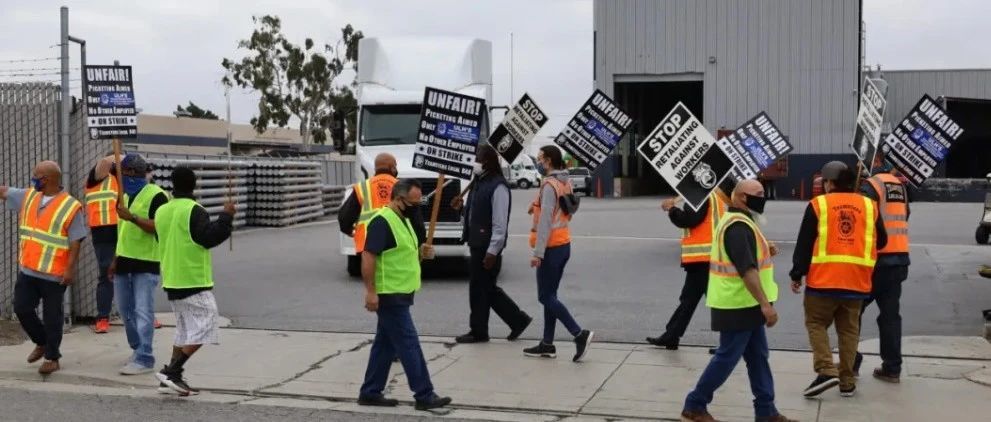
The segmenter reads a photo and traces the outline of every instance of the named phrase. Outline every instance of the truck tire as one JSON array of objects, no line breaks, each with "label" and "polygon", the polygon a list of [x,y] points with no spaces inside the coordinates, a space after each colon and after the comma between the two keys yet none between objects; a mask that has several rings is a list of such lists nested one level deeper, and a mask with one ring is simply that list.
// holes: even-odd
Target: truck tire
[{"label": "truck tire", "polygon": [[350,277],[361,278],[361,257],[357,255],[352,255],[347,257],[347,271]]},{"label": "truck tire", "polygon": [[985,245],[989,243],[989,238],[991,238],[991,226],[984,225],[980,225],[977,229],[975,234],[976,242],[979,244]]},{"label": "truck tire", "polygon": [[526,179],[522,179],[517,182],[518,187],[521,189],[529,189],[531,186],[531,182]]}]

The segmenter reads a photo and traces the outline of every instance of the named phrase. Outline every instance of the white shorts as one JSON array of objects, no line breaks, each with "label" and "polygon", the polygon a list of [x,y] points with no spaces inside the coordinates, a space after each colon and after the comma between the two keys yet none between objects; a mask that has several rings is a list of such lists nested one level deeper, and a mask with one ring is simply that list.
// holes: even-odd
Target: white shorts
[{"label": "white shorts", "polygon": [[219,344],[219,315],[215,299],[211,291],[204,291],[183,299],[170,302],[176,317],[176,328],[174,344],[178,346],[183,346],[209,344]]}]

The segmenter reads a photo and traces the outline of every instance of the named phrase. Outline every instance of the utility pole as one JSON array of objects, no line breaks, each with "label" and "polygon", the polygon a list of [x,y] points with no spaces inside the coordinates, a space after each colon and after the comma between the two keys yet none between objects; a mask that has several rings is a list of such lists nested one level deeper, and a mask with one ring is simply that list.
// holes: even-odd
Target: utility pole
[{"label": "utility pole", "polygon": [[514,69],[515,71],[514,62],[514,36],[513,32],[510,32],[510,80],[511,96],[507,104],[513,104],[513,101],[515,101],[514,80]]},{"label": "utility pole", "polygon": [[62,182],[64,186],[72,186],[70,160],[70,125],[71,97],[69,91],[69,10],[67,6],[62,6],[60,10],[60,21],[61,25],[60,38],[61,88],[61,101],[59,125],[60,129],[60,165],[62,169]]}]

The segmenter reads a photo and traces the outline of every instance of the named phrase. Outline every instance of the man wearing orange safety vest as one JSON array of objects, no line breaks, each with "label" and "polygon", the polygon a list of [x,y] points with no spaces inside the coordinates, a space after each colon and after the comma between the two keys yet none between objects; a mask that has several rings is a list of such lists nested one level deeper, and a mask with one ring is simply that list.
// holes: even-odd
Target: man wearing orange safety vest
[{"label": "man wearing orange safety vest", "polygon": [[[873,376],[879,380],[894,383],[899,383],[902,362],[901,349],[901,317],[899,311],[902,282],[907,279],[910,262],[909,249],[908,219],[910,214],[908,192],[906,187],[890,163],[885,163],[877,174],[869,178],[861,188],[864,195],[878,202],[880,212],[888,237],[887,245],[883,248],[879,248],[877,261],[872,277],[872,289],[870,297],[864,302],[864,309],[872,302],[876,302],[879,310],[877,321],[879,330],[880,352],[882,366],[873,370]],[[858,352],[855,364],[855,372],[859,371],[863,356]]]},{"label": "man wearing orange safety vest", "polygon": [[[870,295],[872,283],[871,278],[877,258],[877,251],[886,247],[888,236],[876,202],[855,192],[856,174],[842,162],[834,161],[823,166],[822,173],[826,194],[813,198],[808,205],[800,230],[793,258],[793,268],[790,273],[793,293],[801,293],[802,277],[808,278],[804,299],[805,323],[813,351],[814,367],[817,377],[804,391],[805,398],[813,398],[838,385],[842,397],[852,397],[856,389],[854,366],[859,340],[861,306]],[[835,323],[839,345],[839,369],[834,365],[827,328]]]},{"label": "man wearing orange safety vest", "polygon": [[670,350],[677,350],[680,342],[702,297],[707,290],[709,274],[709,262],[714,230],[719,220],[726,211],[730,200],[725,192],[732,192],[732,182],[729,182],[729,188],[721,186],[712,192],[708,199],[697,211],[686,206],[682,209],[675,207],[676,199],[672,198],[662,201],[662,209],[667,213],[672,223],[683,230],[681,242],[681,265],[686,274],[679,300],[679,304],[667,323],[664,333],[658,337],[647,337],[646,341],[650,344]]},{"label": "man wearing orange safety vest", "polygon": [[[14,310],[22,327],[36,346],[27,358],[27,363],[33,363],[45,357],[45,361],[39,368],[39,374],[48,375],[60,369],[60,346],[63,334],[63,299],[66,288],[74,282],[80,243],[88,235],[82,204],[62,189],[60,168],[55,162],[43,161],[35,167],[32,174],[32,188],[20,189],[0,185],[0,200],[6,201],[6,209],[19,211],[19,267],[18,276],[14,289]],[[37,308],[39,304],[43,304],[43,319],[38,319]]]},{"label": "man wearing orange safety vest", "polygon": [[85,195],[84,199],[87,219],[91,233],[91,239],[98,265],[98,283],[96,288],[97,316],[93,331],[99,334],[107,333],[110,327],[109,318],[111,311],[114,294],[113,282],[109,279],[108,270],[114,259],[117,241],[118,222],[117,205],[120,189],[114,164],[114,156],[111,154],[98,161],[89,173],[85,186]]}]

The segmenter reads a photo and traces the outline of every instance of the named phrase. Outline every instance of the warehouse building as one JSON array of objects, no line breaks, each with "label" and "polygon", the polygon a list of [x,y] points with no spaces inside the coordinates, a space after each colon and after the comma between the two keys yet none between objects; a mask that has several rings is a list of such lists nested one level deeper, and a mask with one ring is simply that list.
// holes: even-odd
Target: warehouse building
[{"label": "warehouse building", "polygon": [[[763,110],[768,113],[796,149],[766,176],[774,181],[778,198],[808,196],[812,174],[825,162],[833,159],[854,160],[849,145],[853,138],[861,85],[864,77],[862,0],[595,0],[594,5],[594,86],[610,95],[637,121],[615,151],[613,162],[602,165],[596,172],[596,190],[603,196],[623,196],[672,192],[668,186],[635,149],[675,104],[682,101],[716,136],[723,130],[732,130]],[[991,100],[991,70],[968,71],[880,71],[889,81],[888,121],[895,125],[924,93],[937,97],[970,99],[971,116],[988,116],[984,121],[991,121],[987,100]],[[956,166],[951,158],[938,176],[977,178],[990,161]],[[972,130],[973,138],[966,145],[991,146],[991,133],[986,126]],[[977,151],[962,147],[960,157]]]}]

